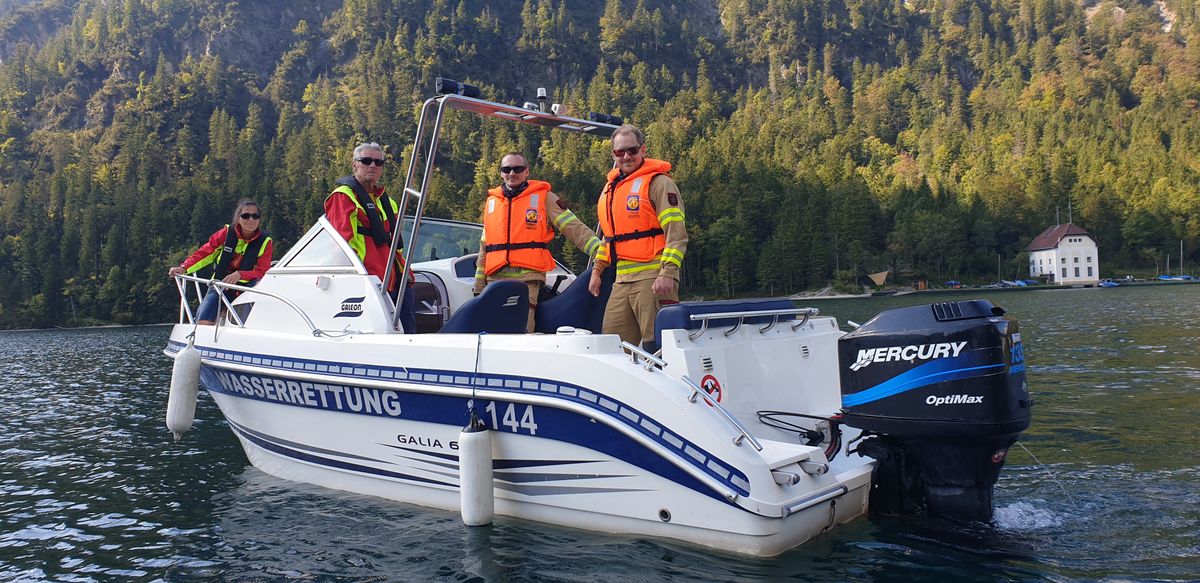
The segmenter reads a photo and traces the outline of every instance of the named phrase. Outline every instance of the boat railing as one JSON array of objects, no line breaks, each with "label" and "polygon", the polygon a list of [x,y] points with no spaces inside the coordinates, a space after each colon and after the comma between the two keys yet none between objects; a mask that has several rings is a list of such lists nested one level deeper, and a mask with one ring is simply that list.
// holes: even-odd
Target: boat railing
[{"label": "boat railing", "polygon": [[702,324],[699,329],[688,334],[689,340],[694,340],[706,332],[713,320],[737,319],[724,333],[727,338],[738,331],[748,318],[761,318],[770,317],[771,321],[759,329],[760,334],[766,333],[778,324],[781,316],[788,316],[803,315],[803,318],[791,323],[791,329],[795,330],[805,325],[814,316],[819,315],[819,309],[809,307],[805,308],[774,309],[770,310],[750,310],[746,311],[694,314],[690,315],[689,319],[694,322],[698,321]]},{"label": "boat railing", "polygon": [[[738,435],[732,440],[734,444],[740,446],[743,441],[748,439],[757,451],[762,451],[763,447],[747,429],[722,405],[714,399],[692,379],[685,374],[681,378],[691,389],[686,396],[689,403],[696,403],[697,396],[701,398],[718,412],[733,428]],[[644,367],[648,370],[661,369],[666,366],[666,362],[656,356],[629,342],[621,341],[621,348],[629,353],[635,364],[641,360],[645,361]]]},{"label": "boat railing", "polygon": [[656,367],[660,369],[666,367],[666,362],[638,346],[626,341],[621,341],[621,347],[629,353],[634,363],[638,364],[639,360],[644,361],[643,367],[650,370]]},{"label": "boat railing", "polygon": [[[207,292],[201,285],[215,286],[218,291],[218,297],[226,313],[228,313],[238,327],[244,327],[245,323],[240,315],[224,292],[230,290],[260,295],[277,300],[292,309],[304,322],[314,336],[332,336],[336,335],[318,328],[302,309],[292,301],[275,293],[235,284],[231,284],[218,280],[210,280],[188,275],[175,275],[176,283],[180,296],[180,323],[196,323],[196,318],[192,311],[188,290],[193,289],[196,295],[196,302],[198,306]],[[222,320],[217,318],[218,325]],[[189,286],[189,282],[194,285]]]},{"label": "boat railing", "polygon": [[[605,122],[580,119],[558,114],[556,108],[549,112],[543,110],[504,104],[469,96],[457,81],[438,78],[438,89],[440,95],[426,100],[422,106],[403,184],[399,191],[401,198],[397,201],[402,215],[407,213],[410,201],[415,200],[414,220],[410,231],[404,264],[397,270],[401,282],[407,278],[415,257],[417,239],[437,160],[440,135],[448,110],[458,110],[486,117],[493,117],[509,121],[568,131],[602,138],[610,136],[619,126]],[[389,256],[394,256],[399,251],[403,228],[395,228]],[[382,281],[390,281],[395,269],[393,262],[389,262]],[[400,309],[395,309],[391,321],[393,329],[399,329]]]},{"label": "boat railing", "polygon": [[747,440],[758,451],[762,451],[764,446],[722,405],[717,401],[697,383],[687,375],[683,375],[681,378],[691,389],[687,399],[691,404],[696,402],[697,397],[701,398],[724,418],[735,430],[738,434],[733,440],[734,444],[740,446],[742,442]]}]

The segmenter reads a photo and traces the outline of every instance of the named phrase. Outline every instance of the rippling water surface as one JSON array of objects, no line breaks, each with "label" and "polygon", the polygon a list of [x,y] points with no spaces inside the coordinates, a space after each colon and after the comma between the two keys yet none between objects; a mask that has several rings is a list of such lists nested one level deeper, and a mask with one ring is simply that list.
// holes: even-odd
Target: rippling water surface
[{"label": "rippling water surface", "polygon": [[[1200,577],[1200,363],[1200,284],[1153,287],[974,294],[995,301],[1020,321],[1035,402],[1033,425],[1010,456],[997,489],[996,526],[964,528],[918,519],[859,519],[775,559],[746,559],[667,542],[607,536],[499,518],[492,527],[467,529],[455,514],[278,480],[251,467],[212,401],[202,395],[195,428],[175,444],[163,424],[171,364],[161,353],[169,328],[156,327],[0,333],[0,580],[233,580],[650,581],[1045,580],[1060,581],[1195,580]],[[811,302],[826,314],[861,322],[882,309],[951,298],[947,296]]]}]

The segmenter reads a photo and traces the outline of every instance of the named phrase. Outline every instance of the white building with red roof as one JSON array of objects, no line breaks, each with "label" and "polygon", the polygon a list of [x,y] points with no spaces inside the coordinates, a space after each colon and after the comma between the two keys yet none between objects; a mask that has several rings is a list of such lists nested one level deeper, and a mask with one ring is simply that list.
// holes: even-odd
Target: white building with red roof
[{"label": "white building with red roof", "polygon": [[1029,254],[1029,273],[1031,278],[1046,279],[1060,285],[1097,285],[1099,280],[1098,245],[1085,229],[1070,223],[1051,226],[1034,239],[1027,247]]}]

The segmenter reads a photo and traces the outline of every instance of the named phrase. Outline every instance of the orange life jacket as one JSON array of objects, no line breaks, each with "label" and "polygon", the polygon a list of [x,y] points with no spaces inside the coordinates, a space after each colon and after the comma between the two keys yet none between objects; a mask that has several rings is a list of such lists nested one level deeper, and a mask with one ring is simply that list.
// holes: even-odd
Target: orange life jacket
[{"label": "orange life jacket", "polygon": [[549,223],[546,208],[546,194],[550,192],[552,186],[545,181],[529,180],[528,185],[520,194],[512,198],[505,196],[501,187],[490,189],[485,205],[484,219],[485,255],[485,272],[490,275],[507,265],[546,272],[553,270],[556,264],[548,248],[548,243],[553,239],[554,233]]},{"label": "orange life jacket", "polygon": [[608,184],[598,200],[597,215],[606,236],[605,241],[609,246],[609,261],[615,264],[618,259],[645,262],[652,260],[664,250],[666,238],[649,195],[649,184],[656,175],[669,173],[672,164],[659,160],[646,158],[641,166],[630,175],[616,182],[620,172],[615,168],[607,174]]}]

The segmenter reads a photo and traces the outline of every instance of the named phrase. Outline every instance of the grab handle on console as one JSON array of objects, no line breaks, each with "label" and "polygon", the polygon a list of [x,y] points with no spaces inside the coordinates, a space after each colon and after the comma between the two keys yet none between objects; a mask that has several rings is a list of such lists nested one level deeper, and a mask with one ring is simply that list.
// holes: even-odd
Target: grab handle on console
[{"label": "grab handle on console", "polygon": [[740,446],[743,440],[748,440],[757,451],[763,451],[763,446],[749,432],[725,407],[715,400],[691,378],[684,374],[681,379],[690,386],[692,390],[688,397],[688,401],[694,403],[698,396],[715,409],[738,432],[738,436],[733,439],[734,444]]},{"label": "grab handle on console", "polygon": [[792,325],[790,329],[795,330],[808,322],[811,317],[819,314],[819,309],[808,307],[804,308],[778,309],[774,310],[755,310],[735,312],[730,312],[695,314],[689,316],[689,320],[702,322],[700,328],[688,335],[689,340],[694,340],[702,335],[707,331],[710,321],[715,320],[736,318],[736,322],[729,329],[724,332],[724,336],[730,336],[738,330],[747,318],[760,317],[773,317],[772,322],[759,329],[759,333],[765,333],[775,326],[780,316],[803,315],[803,318]]}]

